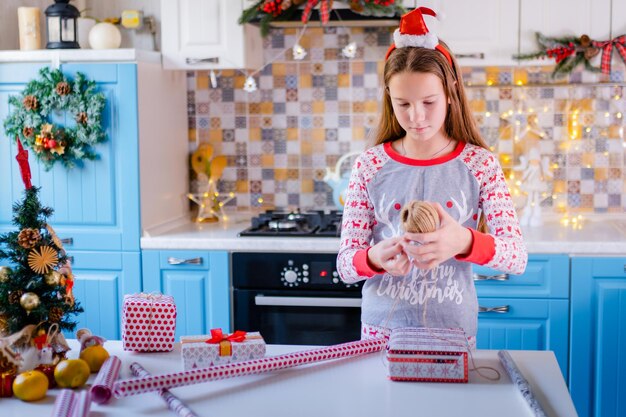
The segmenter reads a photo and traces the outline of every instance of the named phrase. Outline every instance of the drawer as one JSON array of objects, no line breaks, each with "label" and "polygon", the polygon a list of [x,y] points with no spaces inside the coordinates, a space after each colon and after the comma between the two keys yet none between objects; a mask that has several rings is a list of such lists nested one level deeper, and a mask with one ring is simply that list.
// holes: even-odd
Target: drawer
[{"label": "drawer", "polygon": [[496,270],[477,265],[473,265],[473,274],[478,297],[508,297],[531,298],[569,298],[569,257],[565,255],[545,255],[535,254],[529,256],[528,264],[524,273],[519,275],[506,274]]},{"label": "drawer", "polygon": [[209,255],[208,251],[159,251],[159,261],[160,269],[177,270],[209,270]]}]

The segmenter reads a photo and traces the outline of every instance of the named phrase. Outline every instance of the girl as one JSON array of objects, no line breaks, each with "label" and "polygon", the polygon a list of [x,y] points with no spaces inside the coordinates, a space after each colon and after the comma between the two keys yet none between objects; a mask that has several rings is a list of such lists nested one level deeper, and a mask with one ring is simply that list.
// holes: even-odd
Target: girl
[{"label": "girl", "polygon": [[[362,292],[362,338],[390,335],[391,328],[403,327],[463,328],[472,346],[476,336],[478,307],[471,262],[515,274],[523,273],[526,265],[527,254],[512,201],[497,157],[489,152],[477,129],[466,99],[460,71],[452,54],[425,26],[422,14],[436,15],[429,8],[419,8],[403,16],[385,61],[383,110],[374,146],[360,155],[354,164],[343,214],[341,242],[337,265],[342,280],[347,283],[365,280]],[[435,205],[442,225],[435,232],[422,234],[404,233],[401,229],[400,213],[403,205],[412,200],[429,201]]]}]

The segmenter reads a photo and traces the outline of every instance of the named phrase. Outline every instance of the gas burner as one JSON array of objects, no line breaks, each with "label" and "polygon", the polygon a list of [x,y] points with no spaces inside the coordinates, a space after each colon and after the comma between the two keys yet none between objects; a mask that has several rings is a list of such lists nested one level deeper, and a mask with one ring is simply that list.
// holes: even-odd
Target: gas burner
[{"label": "gas burner", "polygon": [[339,211],[325,211],[321,210],[303,211],[298,209],[293,211],[279,210],[268,210],[251,219],[251,227],[241,232],[239,236],[287,236],[338,237],[341,229],[341,217],[342,213]]}]

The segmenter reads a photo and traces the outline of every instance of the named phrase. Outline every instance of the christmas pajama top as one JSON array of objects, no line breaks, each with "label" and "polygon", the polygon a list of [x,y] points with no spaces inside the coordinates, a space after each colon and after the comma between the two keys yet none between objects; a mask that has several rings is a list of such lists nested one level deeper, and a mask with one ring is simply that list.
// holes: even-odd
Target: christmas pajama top
[{"label": "christmas pajama top", "polygon": [[[338,271],[343,281],[349,283],[365,280],[362,292],[362,321],[364,325],[389,329],[404,327],[463,328],[468,337],[475,337],[477,329],[478,303],[472,275],[471,262],[513,274],[521,274],[526,268],[527,254],[516,214],[502,170],[495,156],[483,148],[460,141],[452,153],[432,160],[416,160],[400,155],[387,143],[370,148],[359,156],[354,163],[343,213],[340,249],[337,262]],[[401,207],[411,200],[438,202],[449,215],[471,231],[473,241],[469,254],[449,259],[431,270],[420,270],[414,266],[406,276],[392,276],[384,271],[374,270],[367,261],[367,250],[381,240],[403,234],[400,217]],[[490,235],[475,231],[480,213],[486,217]],[[423,322],[423,308],[427,314]]]}]

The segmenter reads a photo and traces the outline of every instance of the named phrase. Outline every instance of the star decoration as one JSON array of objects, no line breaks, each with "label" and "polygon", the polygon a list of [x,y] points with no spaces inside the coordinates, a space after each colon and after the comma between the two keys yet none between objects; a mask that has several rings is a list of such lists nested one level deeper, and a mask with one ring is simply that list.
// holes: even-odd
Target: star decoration
[{"label": "star decoration", "polygon": [[233,192],[226,194],[222,194],[214,190],[214,185],[211,191],[207,191],[198,193],[191,193],[187,194],[188,198],[199,206],[197,215],[195,221],[199,223],[210,222],[214,222],[227,219],[227,215],[224,213],[223,206],[232,200],[235,196]]}]

